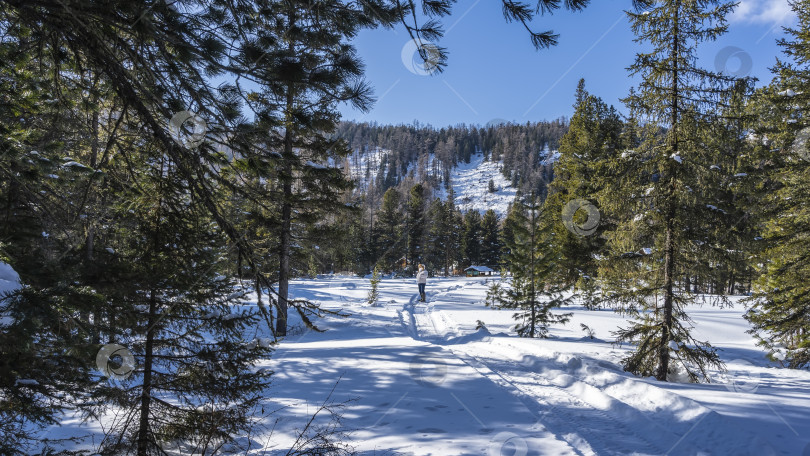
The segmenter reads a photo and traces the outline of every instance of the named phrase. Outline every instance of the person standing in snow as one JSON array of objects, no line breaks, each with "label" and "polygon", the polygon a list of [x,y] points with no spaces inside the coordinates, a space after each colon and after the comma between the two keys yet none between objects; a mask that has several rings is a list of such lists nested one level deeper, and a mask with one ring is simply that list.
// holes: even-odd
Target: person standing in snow
[{"label": "person standing in snow", "polygon": [[420,297],[420,302],[426,302],[426,297],[425,290],[427,278],[428,274],[425,268],[424,264],[418,264],[418,272],[416,276]]}]

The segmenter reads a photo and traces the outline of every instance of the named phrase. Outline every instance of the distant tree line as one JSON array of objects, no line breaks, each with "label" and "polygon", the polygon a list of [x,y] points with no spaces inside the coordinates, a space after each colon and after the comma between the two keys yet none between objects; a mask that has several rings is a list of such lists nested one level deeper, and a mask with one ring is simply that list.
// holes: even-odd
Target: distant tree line
[{"label": "distant tree line", "polygon": [[545,194],[546,185],[553,179],[550,152],[558,149],[560,139],[568,129],[568,121],[564,118],[551,121],[529,122],[521,124],[503,122],[483,126],[465,125],[437,128],[416,122],[412,125],[383,126],[371,123],[341,122],[337,128],[337,136],[347,141],[350,149],[361,155],[380,149],[386,150],[381,163],[376,164],[376,177],[367,191],[374,191],[380,194],[404,181],[410,176],[434,189],[449,188],[451,169],[461,163],[470,163],[471,157],[477,154],[484,154],[484,159],[502,163],[502,173],[512,186],[526,193]]}]

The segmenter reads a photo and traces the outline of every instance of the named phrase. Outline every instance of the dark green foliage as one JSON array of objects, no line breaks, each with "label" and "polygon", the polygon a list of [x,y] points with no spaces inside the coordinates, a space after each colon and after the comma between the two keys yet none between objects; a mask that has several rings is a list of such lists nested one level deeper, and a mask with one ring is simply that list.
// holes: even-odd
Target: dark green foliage
[{"label": "dark green foliage", "polygon": [[451,199],[443,201],[437,198],[431,204],[428,216],[429,222],[429,250],[426,256],[428,269],[437,269],[442,270],[445,276],[449,275],[452,271],[454,263],[458,260],[459,254],[460,236],[459,215],[455,209]]},{"label": "dark green foliage", "polygon": [[464,221],[462,237],[462,244],[464,257],[463,262],[464,267],[472,265],[480,265],[481,261],[482,247],[482,219],[480,213],[476,210],[469,210],[464,215]]},{"label": "dark green foliage", "polygon": [[[563,283],[581,288],[592,286],[597,277],[597,258],[604,245],[602,234],[609,226],[609,221],[601,220],[595,231],[587,234],[573,232],[565,227],[562,215],[565,207],[574,200],[582,199],[596,204],[597,193],[605,186],[600,177],[610,174],[609,164],[625,146],[622,139],[624,125],[615,109],[606,105],[602,100],[587,93],[582,79],[577,87],[575,111],[570,123],[570,128],[560,141],[560,157],[554,167],[554,180],[549,186],[549,194],[544,204],[544,209],[548,215],[544,220],[552,224],[553,242],[560,247],[561,260],[558,266]],[[574,216],[572,222],[580,224],[585,211],[580,210]]]},{"label": "dark green foliage", "polygon": [[779,59],[773,69],[774,79],[770,85],[759,91],[749,107],[757,120],[756,129],[761,146],[759,158],[763,164],[760,177],[764,196],[757,215],[763,228],[760,253],[757,257],[761,278],[756,282],[755,293],[749,303],[750,309],[746,316],[753,326],[752,332],[771,353],[779,352],[789,367],[799,368],[810,365],[810,262],[807,257],[810,250],[810,195],[808,188],[810,181],[810,1],[798,0],[791,4],[799,19],[797,27],[786,30],[790,37],[779,41],[786,59]]},{"label": "dark green foliage", "polygon": [[415,272],[418,264],[423,262],[425,253],[426,215],[424,189],[421,184],[416,184],[410,189],[407,205],[407,259],[409,268],[409,272]]},{"label": "dark green foliage", "polygon": [[500,241],[500,236],[499,223],[497,215],[494,211],[490,209],[485,212],[481,222],[481,264],[497,270],[500,263],[502,245]]},{"label": "dark green foliage", "polygon": [[646,12],[629,13],[637,40],[649,44],[650,49],[639,54],[630,71],[641,78],[640,88],[625,100],[635,117],[645,122],[641,130],[630,135],[642,139],[636,147],[624,151],[610,162],[611,172],[601,176],[602,196],[598,201],[604,216],[616,226],[605,234],[607,241],[606,254],[600,264],[599,275],[605,297],[635,318],[632,325],[617,332],[617,342],[633,342],[637,349],[624,360],[626,370],[641,375],[652,375],[665,382],[675,371],[675,361],[692,381],[709,380],[708,369],[723,367],[711,344],[694,339],[685,309],[695,299],[682,280],[697,265],[715,262],[726,252],[736,247],[732,238],[716,231],[717,226],[733,226],[734,204],[723,185],[729,185],[735,169],[725,169],[719,176],[710,166],[725,156],[726,152],[702,143],[719,114],[719,106],[732,96],[735,78],[710,72],[694,66],[698,44],[722,35],[726,29],[725,17],[731,12],[733,4],[718,0],[702,2],[668,0],[656,4]]},{"label": "dark green foliage", "polygon": [[572,296],[564,296],[564,288],[559,285],[555,271],[559,253],[556,247],[549,242],[550,234],[541,222],[542,209],[538,200],[533,194],[526,198],[516,200],[510,213],[511,220],[510,239],[505,262],[511,273],[511,287],[504,289],[494,284],[489,291],[488,301],[495,301],[499,307],[517,309],[514,317],[518,322],[514,328],[521,337],[548,337],[549,325],[557,323],[565,323],[570,319],[571,313],[554,314],[554,309],[569,303]]},{"label": "dark green foliage", "polygon": [[368,295],[367,302],[373,306],[377,305],[377,301],[379,297],[379,292],[378,288],[381,278],[379,268],[375,266],[370,281],[371,288]]},{"label": "dark green foliage", "polygon": [[384,194],[381,208],[377,216],[378,221],[377,228],[378,243],[383,250],[378,261],[385,270],[390,272],[398,269],[398,261],[405,253],[407,245],[402,232],[402,221],[404,217],[400,207],[400,201],[401,197],[395,188],[390,188]]},{"label": "dark green foliage", "polygon": [[[190,201],[182,182],[170,163],[159,160],[142,170],[141,192],[122,193],[119,218],[127,221],[126,228],[113,236],[120,244],[114,255],[130,267],[127,275],[118,279],[117,286],[132,289],[109,318],[115,318],[120,329],[110,334],[110,339],[128,348],[135,357],[137,367],[130,379],[102,384],[98,393],[126,410],[128,415],[112,430],[101,446],[103,454],[152,454],[177,446],[194,453],[203,453],[227,443],[250,428],[255,409],[268,383],[269,375],[252,370],[257,360],[269,356],[272,339],[250,340],[248,329],[258,324],[259,315],[235,306],[244,293],[239,291],[235,281],[224,276],[227,247],[224,234],[215,230],[203,207]],[[107,407],[102,404],[94,411],[101,414]]]}]

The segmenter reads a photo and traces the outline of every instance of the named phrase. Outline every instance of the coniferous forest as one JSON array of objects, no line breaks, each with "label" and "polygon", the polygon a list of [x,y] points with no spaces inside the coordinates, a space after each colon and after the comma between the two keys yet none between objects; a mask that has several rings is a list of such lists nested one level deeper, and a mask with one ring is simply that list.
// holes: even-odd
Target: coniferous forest
[{"label": "coniferous forest", "polygon": [[[786,369],[808,370],[810,352],[810,0],[790,0],[798,25],[785,31],[769,82],[717,72],[699,65],[698,49],[726,33],[735,3],[723,0],[636,0],[624,2],[631,29],[642,49],[627,70],[638,82],[622,101],[624,110],[608,104],[582,80],[571,97],[570,115],[559,119],[474,125],[381,124],[342,119],[338,107],[346,104],[367,112],[376,101],[353,41],[362,30],[399,28],[416,42],[439,41],[454,0],[294,0],[128,1],[2,0],[0,8],[0,263],[16,272],[20,285],[0,295],[0,454],[91,454],[43,447],[42,430],[60,424],[66,411],[93,422],[118,410],[95,445],[95,454],[249,454],[240,439],[256,431],[277,373],[261,366],[296,332],[320,333],[352,312],[291,291],[295,281],[339,274],[372,279],[360,300],[375,308],[383,305],[387,281],[412,277],[423,263],[434,280],[462,275],[468,266],[488,266],[501,278],[487,282],[486,307],[509,311],[516,337],[545,339],[572,320],[573,307],[618,313],[623,323],[611,333],[611,343],[630,348],[620,357],[620,370],[634,377],[711,384],[716,372],[728,370],[711,334],[695,332],[694,308],[731,306],[733,297],[763,355]],[[517,196],[503,215],[488,207],[462,211],[455,202],[451,173],[478,156],[497,167]],[[589,0],[503,1],[504,19],[526,29],[526,38],[540,53],[558,43],[553,31],[537,31],[531,20],[556,10],[582,11]],[[304,427],[294,445],[280,454],[352,454],[338,424],[341,406],[326,404],[321,410],[336,420],[324,428]],[[440,72],[446,67],[447,48],[419,47],[419,56]],[[491,179],[484,193],[498,190]]]}]

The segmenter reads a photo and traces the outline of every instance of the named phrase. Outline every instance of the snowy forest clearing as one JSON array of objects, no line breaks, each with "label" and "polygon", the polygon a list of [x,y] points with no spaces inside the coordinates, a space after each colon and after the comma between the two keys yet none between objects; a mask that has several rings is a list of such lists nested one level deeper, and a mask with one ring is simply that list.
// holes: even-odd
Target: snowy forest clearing
[{"label": "snowy forest clearing", "polygon": [[[351,314],[347,319],[326,319],[323,333],[308,332],[285,340],[266,365],[275,371],[270,402],[284,409],[273,440],[279,449],[291,441],[295,431],[326,398],[338,379],[333,399],[347,402],[343,423],[351,432],[350,441],[360,454],[447,455],[628,454],[674,454],[796,455],[808,451],[810,428],[806,411],[810,405],[808,372],[776,368],[748,335],[742,304],[722,309],[708,305],[688,310],[696,322],[696,332],[717,347],[730,372],[716,374],[717,384],[662,383],[622,373],[619,362],[629,347],[612,347],[610,333],[626,321],[610,310],[593,311],[571,306],[574,316],[566,326],[551,327],[552,340],[523,339],[514,336],[511,311],[485,308],[486,280],[464,278],[432,279],[428,285],[428,304],[417,303],[416,286],[411,279],[383,280],[380,285],[380,307],[370,307],[365,301],[370,286],[367,279],[338,277],[294,281],[293,294]],[[595,332],[592,340],[579,329],[583,322]],[[488,329],[475,330],[477,319],[485,322]]]},{"label": "snowy forest clearing", "polygon": [[[743,304],[724,308],[707,305],[688,309],[696,323],[695,333],[717,346],[729,372],[715,372],[713,384],[666,383],[635,377],[622,371],[619,361],[631,348],[611,345],[611,332],[627,322],[611,310],[590,310],[574,306],[563,309],[575,313],[567,326],[551,326],[552,339],[528,339],[515,336],[512,311],[489,309],[484,304],[488,283],[499,278],[433,278],[428,283],[426,304],[418,303],[414,279],[386,279],[379,284],[379,306],[368,306],[369,280],[356,277],[325,276],[317,279],[293,281],[292,296],[320,302],[325,308],[351,315],[345,318],[328,317],[317,322],[325,332],[295,330],[279,345],[271,358],[257,367],[273,369],[272,385],[265,395],[256,434],[237,439],[237,443],[251,449],[222,448],[222,454],[287,455],[301,429],[324,402],[341,404],[343,439],[361,455],[590,455],[661,454],[806,455],[810,447],[810,423],[806,411],[810,406],[810,371],[782,369],[769,362],[747,333]],[[98,421],[81,424],[77,418],[63,420],[42,435],[48,439],[74,439],[52,446],[93,451],[115,418],[114,412]],[[321,413],[315,427],[328,426],[329,413]],[[593,340],[580,328],[583,323],[593,331]],[[267,336],[251,329],[246,338]],[[487,328],[475,329],[480,319]],[[243,307],[256,306],[248,299]]]}]

